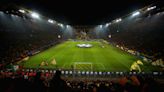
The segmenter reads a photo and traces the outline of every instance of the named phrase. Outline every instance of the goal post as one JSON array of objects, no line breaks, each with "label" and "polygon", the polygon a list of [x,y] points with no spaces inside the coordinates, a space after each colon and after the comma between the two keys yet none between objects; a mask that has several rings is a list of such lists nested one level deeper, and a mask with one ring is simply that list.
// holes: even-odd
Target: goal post
[{"label": "goal post", "polygon": [[74,70],[87,70],[92,71],[93,69],[93,64],[89,62],[75,62],[74,65]]}]

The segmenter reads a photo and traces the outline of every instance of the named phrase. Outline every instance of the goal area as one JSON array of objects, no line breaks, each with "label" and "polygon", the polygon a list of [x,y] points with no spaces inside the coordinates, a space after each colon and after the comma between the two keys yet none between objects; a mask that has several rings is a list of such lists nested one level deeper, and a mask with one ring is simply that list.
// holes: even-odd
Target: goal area
[{"label": "goal area", "polygon": [[89,62],[75,62],[74,65],[74,70],[85,70],[92,71],[93,69],[93,64]]}]

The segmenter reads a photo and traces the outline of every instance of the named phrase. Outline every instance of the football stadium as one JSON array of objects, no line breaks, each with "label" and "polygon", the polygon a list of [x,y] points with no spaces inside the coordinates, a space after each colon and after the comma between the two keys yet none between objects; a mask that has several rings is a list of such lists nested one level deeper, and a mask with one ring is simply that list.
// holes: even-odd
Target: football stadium
[{"label": "football stadium", "polygon": [[[70,41],[65,41],[57,45],[50,48],[35,55],[27,58],[27,57],[22,61],[18,62],[18,64],[23,66],[26,68],[39,68],[54,69],[58,68],[70,70],[75,69],[75,70],[96,71],[111,71],[109,72],[116,71],[130,71],[133,69],[137,71],[155,71],[156,67],[154,67],[150,64],[145,62],[142,63],[141,59],[127,52],[122,51],[122,50],[117,48],[113,46],[109,43],[105,41],[102,40],[98,41],[97,40],[93,41],[82,41],[78,40],[74,41],[75,40],[68,40]],[[133,68],[133,64],[136,62],[138,66],[138,68]]]},{"label": "football stadium", "polygon": [[98,1],[90,2],[80,1],[78,2],[50,0],[3,0],[0,3],[0,75],[0,92],[164,92],[164,45],[163,43],[164,39],[164,4],[163,0],[126,0]]}]

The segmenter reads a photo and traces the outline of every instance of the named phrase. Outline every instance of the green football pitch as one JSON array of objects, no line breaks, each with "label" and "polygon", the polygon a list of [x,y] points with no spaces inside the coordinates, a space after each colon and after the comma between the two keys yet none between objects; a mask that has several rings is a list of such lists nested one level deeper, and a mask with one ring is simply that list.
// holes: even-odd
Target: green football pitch
[{"label": "green football pitch", "polygon": [[[23,67],[28,68],[35,68],[54,69],[58,68],[63,69],[75,69],[79,70],[98,71],[130,71],[130,68],[133,63],[138,60],[138,58],[113,46],[108,43],[106,43],[103,41],[65,41],[48,49],[41,52],[33,56],[29,57],[29,59],[18,64],[25,66]],[[144,63],[144,64],[141,68],[141,70],[148,71],[152,69],[152,68],[153,67],[146,63]],[[83,48],[77,47],[77,44],[90,44],[93,46],[89,48]]]}]

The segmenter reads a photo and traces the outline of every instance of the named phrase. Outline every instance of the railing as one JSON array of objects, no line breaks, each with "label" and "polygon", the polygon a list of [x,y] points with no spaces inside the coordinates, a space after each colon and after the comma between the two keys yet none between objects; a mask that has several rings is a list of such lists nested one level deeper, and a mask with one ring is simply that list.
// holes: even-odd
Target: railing
[{"label": "railing", "polygon": [[[32,73],[37,72],[46,73],[55,74],[56,72],[56,70],[60,70],[62,75],[62,76],[67,77],[114,77],[129,76],[135,75],[138,76],[145,76],[160,77],[164,77],[164,71],[160,71],[159,73],[159,71],[145,72],[141,71],[143,72],[134,72],[136,71],[132,72],[127,72],[129,71],[123,72],[114,72],[98,71],[92,71],[76,70],[68,70],[52,69],[18,69],[17,71],[25,72],[28,73]],[[1,70],[1,72],[9,71],[10,72],[14,72],[10,69],[8,70]]]}]

